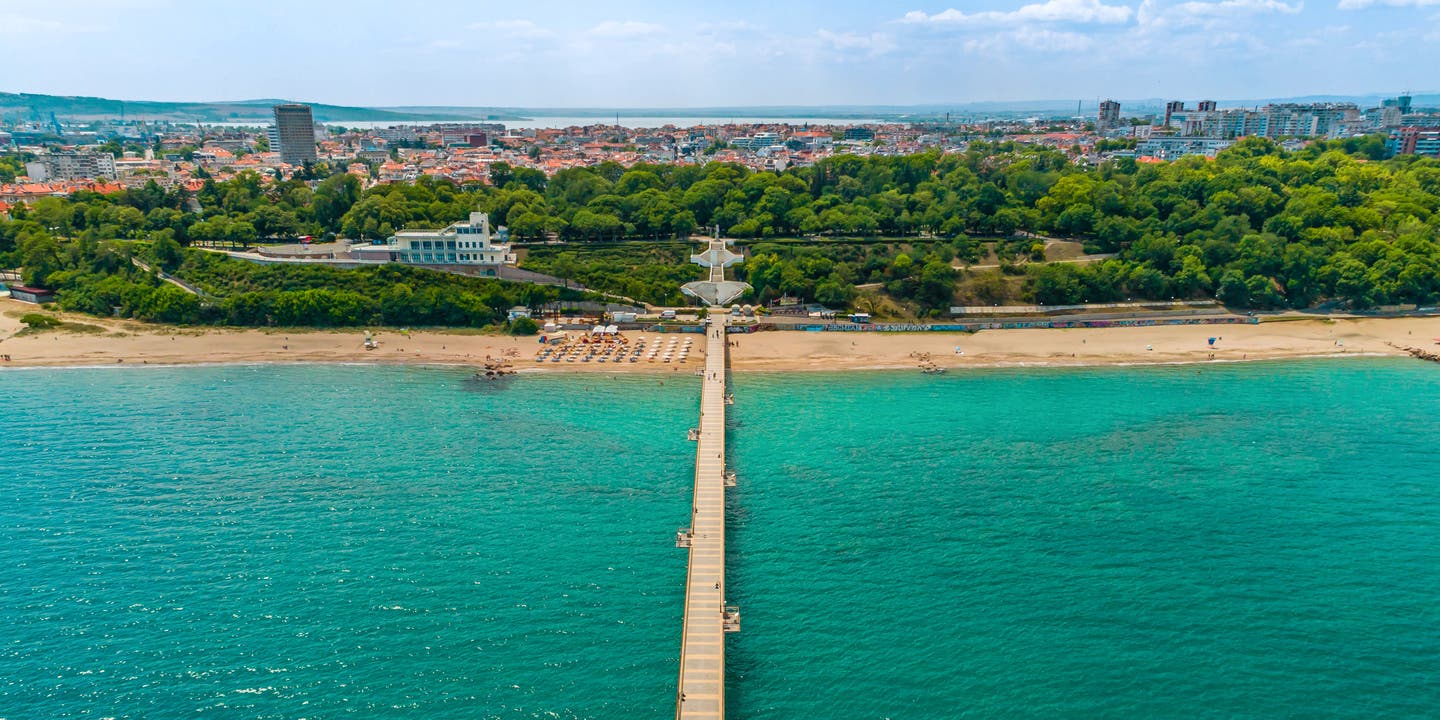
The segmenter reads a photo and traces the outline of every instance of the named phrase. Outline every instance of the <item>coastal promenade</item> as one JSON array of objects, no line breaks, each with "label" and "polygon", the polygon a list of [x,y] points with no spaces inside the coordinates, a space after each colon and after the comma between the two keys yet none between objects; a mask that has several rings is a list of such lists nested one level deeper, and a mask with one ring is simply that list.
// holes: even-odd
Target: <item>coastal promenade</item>
[{"label": "coastal promenade", "polygon": [[[729,478],[725,462],[726,373],[728,316],[723,312],[711,312],[706,328],[707,342],[703,376],[690,529],[680,531],[676,543],[689,546],[689,553],[676,714],[678,720],[720,720],[724,719],[725,634],[739,629],[739,610],[725,606],[725,489]],[[724,268],[739,259],[727,250],[723,240],[711,240],[707,251],[693,260],[709,268],[709,280],[687,285],[687,293],[695,295],[713,307],[722,305],[744,285],[724,280]]]}]

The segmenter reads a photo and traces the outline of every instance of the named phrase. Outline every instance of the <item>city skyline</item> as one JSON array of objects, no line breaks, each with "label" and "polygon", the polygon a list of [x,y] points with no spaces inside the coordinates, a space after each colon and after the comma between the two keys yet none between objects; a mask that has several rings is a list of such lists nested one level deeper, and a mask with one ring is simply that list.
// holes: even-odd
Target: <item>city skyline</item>
[{"label": "city skyline", "polygon": [[[1435,0],[1245,0],[1191,1],[1047,0],[1036,2],[805,2],[779,7],[750,1],[682,8],[641,0],[595,7],[543,1],[520,6],[433,1],[398,19],[376,2],[297,7],[257,1],[242,13],[161,0],[59,0],[42,7],[0,6],[0,64],[27,68],[7,91],[171,101],[276,98],[361,106],[438,105],[550,107],[698,107],[765,105],[896,105],[1074,98],[1248,98],[1428,91],[1425,69],[1440,61],[1440,4]],[[162,53],[134,54],[138,37],[159,37]],[[154,72],[136,72],[139,63],[153,64]]]}]

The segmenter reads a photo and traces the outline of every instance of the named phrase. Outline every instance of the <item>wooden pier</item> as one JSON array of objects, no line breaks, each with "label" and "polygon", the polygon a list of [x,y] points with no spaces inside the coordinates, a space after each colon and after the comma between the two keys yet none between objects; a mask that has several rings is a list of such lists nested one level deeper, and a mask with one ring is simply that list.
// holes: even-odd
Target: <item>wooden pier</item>
[{"label": "wooden pier", "polygon": [[[677,720],[724,719],[725,633],[739,631],[739,610],[725,604],[725,488],[735,482],[725,463],[726,371],[728,318],[722,309],[711,313],[706,330],[707,339],[690,529],[677,534],[677,545],[689,548],[689,556],[676,712]],[[724,283],[724,263],[710,264],[710,283]],[[709,253],[725,252],[723,240],[711,241]]]}]

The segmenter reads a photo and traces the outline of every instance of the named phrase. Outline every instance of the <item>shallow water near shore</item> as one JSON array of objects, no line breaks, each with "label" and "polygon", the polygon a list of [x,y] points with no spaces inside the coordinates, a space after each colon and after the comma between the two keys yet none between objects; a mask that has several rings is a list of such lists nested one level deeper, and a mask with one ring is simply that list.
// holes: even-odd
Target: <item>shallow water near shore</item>
[{"label": "shallow water near shore", "polygon": [[657,381],[562,378],[536,382],[471,380],[468,372],[446,369],[291,365],[35,371],[0,377],[11,420],[2,444],[8,472],[0,501],[0,566],[5,567],[0,618],[10,630],[0,652],[0,717],[176,717],[203,714],[268,718],[393,716],[399,711],[426,717],[627,717],[653,715],[671,702],[685,558],[673,548],[673,531],[689,510],[676,467],[687,462],[686,427],[694,393]]},{"label": "shallow water near shore", "polygon": [[[1129,717],[1417,717],[1440,705],[1440,604],[1440,394],[1440,371],[1423,363],[1386,358],[1177,367],[971,370],[931,378],[914,372],[736,374],[730,450],[741,481],[730,502],[729,599],[742,607],[744,631],[728,640],[730,718]],[[545,376],[481,383],[454,369],[289,365],[0,372],[6,406],[0,519],[0,717],[334,717],[577,718],[662,717],[672,713],[685,563],[672,535],[688,516],[697,378]]]},{"label": "shallow water near shore", "polygon": [[729,580],[746,625],[730,653],[730,703],[746,718],[1069,717],[1421,717],[1440,707],[1440,607],[1433,598],[1440,587],[1440,371],[1420,362],[1366,359],[1092,370],[992,370],[941,376],[762,375],[737,382],[733,443],[741,480],[733,501]]}]

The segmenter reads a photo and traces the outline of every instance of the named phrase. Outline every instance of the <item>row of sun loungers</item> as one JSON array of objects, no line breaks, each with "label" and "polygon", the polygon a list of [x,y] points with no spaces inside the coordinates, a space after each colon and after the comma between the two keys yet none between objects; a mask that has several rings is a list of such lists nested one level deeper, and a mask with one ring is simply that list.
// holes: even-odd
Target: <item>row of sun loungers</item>
[{"label": "row of sun loungers", "polygon": [[657,337],[651,341],[642,336],[634,342],[623,341],[570,342],[560,345],[548,345],[540,350],[535,357],[536,363],[587,362],[607,363],[672,362],[684,363],[687,359],[694,340],[677,336],[666,338]]}]

